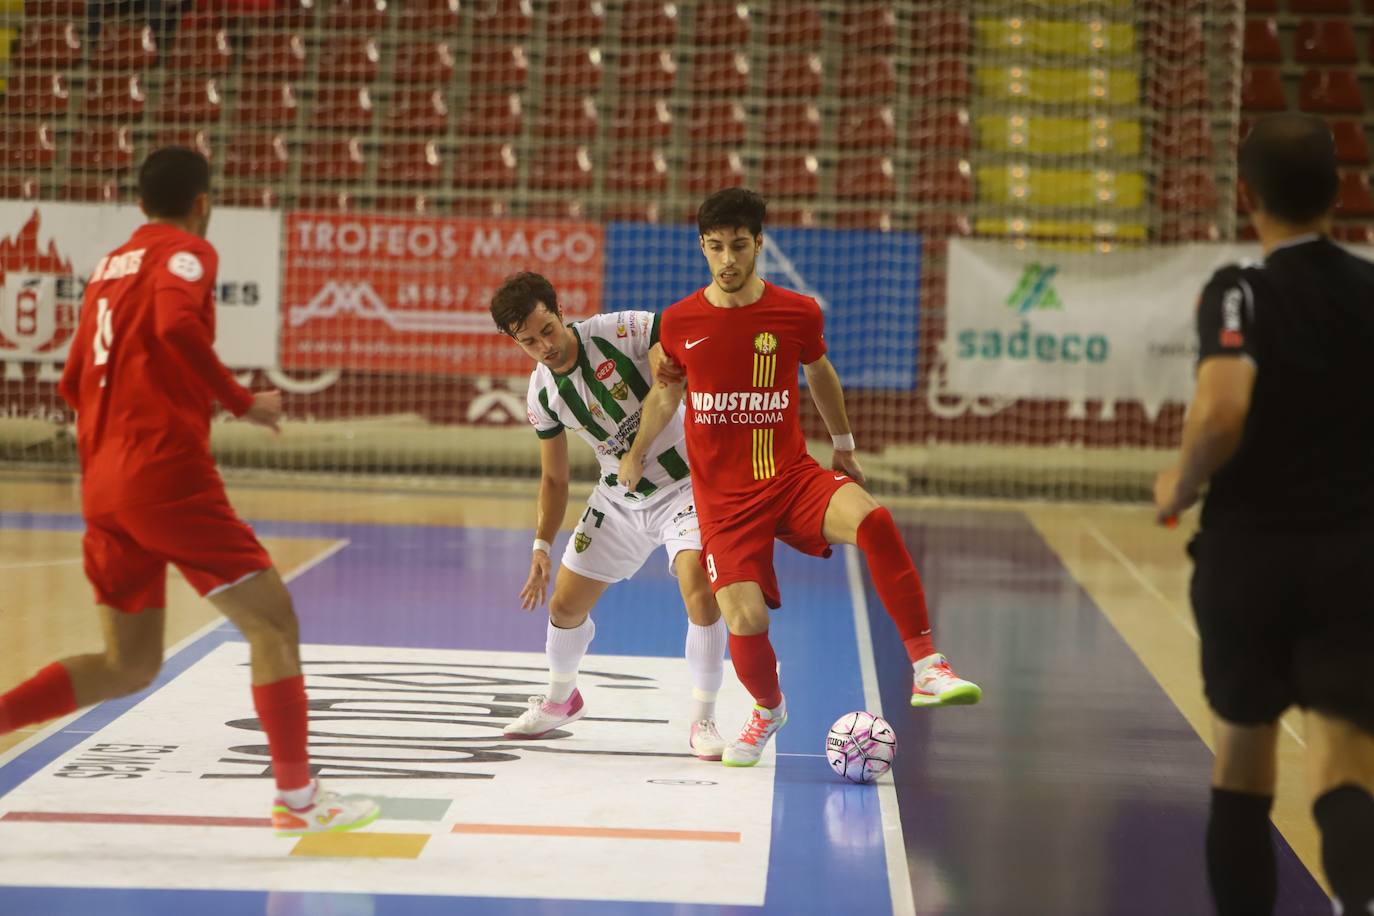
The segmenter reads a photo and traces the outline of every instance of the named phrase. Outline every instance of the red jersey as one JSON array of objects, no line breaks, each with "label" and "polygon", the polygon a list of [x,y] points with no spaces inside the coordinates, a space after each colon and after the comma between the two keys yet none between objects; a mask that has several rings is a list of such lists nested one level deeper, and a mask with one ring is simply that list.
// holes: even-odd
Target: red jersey
[{"label": "red jersey", "polygon": [[214,293],[218,255],[206,240],[171,225],[148,223],[136,230],[128,242],[98,262],[85,292],[78,325],[60,384],[60,393],[76,412],[84,514],[93,517],[131,506],[175,501],[221,483],[209,451],[209,424],[216,399],[237,416],[252,406],[252,394],[235,380],[213,351],[215,328]]},{"label": "red jersey", "polygon": [[669,307],[663,314],[659,339],[665,353],[685,368],[687,393],[686,440],[699,515],[705,521],[727,517],[733,504],[754,499],[769,488],[771,480],[809,458],[799,418],[798,366],[813,362],[826,354],[821,310],[813,298],[768,283],[760,300],[741,308],[718,308],[708,303],[703,290]]}]

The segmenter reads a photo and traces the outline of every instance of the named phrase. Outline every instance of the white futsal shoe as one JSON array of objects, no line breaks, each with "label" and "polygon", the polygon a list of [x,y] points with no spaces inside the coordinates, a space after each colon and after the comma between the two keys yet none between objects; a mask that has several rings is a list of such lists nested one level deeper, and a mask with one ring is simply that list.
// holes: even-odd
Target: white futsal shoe
[{"label": "white futsal shoe", "polygon": [[692,724],[690,731],[689,742],[691,753],[699,759],[709,761],[721,761],[726,745],[713,720],[709,719],[703,719]]},{"label": "white futsal shoe", "polygon": [[925,660],[923,665],[914,672],[911,706],[973,705],[980,701],[982,692],[977,684],[959,677],[951,668],[945,656],[938,653]]},{"label": "white futsal shoe", "polygon": [[745,725],[738,739],[726,748],[722,757],[723,765],[730,767],[752,767],[758,763],[770,739],[787,721],[785,697],[777,708],[771,710],[755,705],[749,720]]},{"label": "white futsal shoe", "polygon": [[323,789],[316,780],[314,787],[314,797],[304,808],[292,808],[280,796],[275,799],[271,815],[271,822],[277,836],[284,837],[302,836],[313,833],[344,832],[366,827],[374,822],[380,814],[380,807],[374,799],[358,796],[346,796]]},{"label": "white futsal shoe", "polygon": [[575,688],[567,701],[559,703],[552,702],[545,696],[534,696],[529,698],[529,708],[516,720],[503,729],[504,737],[512,739],[535,739],[543,737],[556,729],[579,719],[585,714],[585,706],[579,691]]}]

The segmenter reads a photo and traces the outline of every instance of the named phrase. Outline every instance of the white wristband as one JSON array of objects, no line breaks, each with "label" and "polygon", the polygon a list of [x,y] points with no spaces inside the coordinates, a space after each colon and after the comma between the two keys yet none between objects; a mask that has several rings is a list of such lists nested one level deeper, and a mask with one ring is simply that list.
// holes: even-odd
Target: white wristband
[{"label": "white wristband", "polygon": [[852,433],[841,435],[832,435],[832,440],[833,446],[836,450],[849,451],[854,451],[856,447],[855,439]]},{"label": "white wristband", "polygon": [[542,551],[547,555],[551,555],[551,544],[545,540],[536,538],[533,542],[533,551]]}]

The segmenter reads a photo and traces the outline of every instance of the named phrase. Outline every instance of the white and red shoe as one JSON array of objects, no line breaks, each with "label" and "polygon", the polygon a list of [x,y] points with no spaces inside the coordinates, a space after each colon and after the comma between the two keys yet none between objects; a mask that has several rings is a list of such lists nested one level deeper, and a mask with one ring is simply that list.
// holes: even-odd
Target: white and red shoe
[{"label": "white and red shoe", "polygon": [[579,691],[575,688],[567,700],[560,703],[551,702],[546,696],[534,696],[529,698],[529,708],[516,720],[503,729],[504,737],[512,739],[535,739],[543,737],[556,729],[579,719],[585,714],[585,706]]},{"label": "white and red shoe", "polygon": [[346,796],[322,789],[316,780],[311,802],[300,808],[291,808],[281,796],[275,799],[271,814],[271,822],[277,836],[290,837],[316,833],[352,831],[369,825],[380,815],[380,807],[374,799],[358,796]]},{"label": "white and red shoe", "polygon": [[720,761],[726,746],[713,720],[705,719],[693,723],[690,730],[689,745],[692,754],[699,759],[707,761]]},{"label": "white and red shoe", "polygon": [[727,747],[722,756],[722,763],[728,767],[752,767],[758,763],[770,739],[787,721],[785,698],[776,709],[768,709],[755,705],[749,720],[745,725],[738,739]]},{"label": "white and red shoe", "polygon": [[977,684],[961,678],[953,671],[944,655],[937,653],[917,663],[914,672],[911,706],[974,705],[981,699],[982,691]]}]

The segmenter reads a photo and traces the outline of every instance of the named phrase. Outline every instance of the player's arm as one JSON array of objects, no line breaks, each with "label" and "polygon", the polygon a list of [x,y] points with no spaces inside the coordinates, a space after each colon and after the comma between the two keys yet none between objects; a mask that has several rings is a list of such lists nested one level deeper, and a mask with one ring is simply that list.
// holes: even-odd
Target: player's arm
[{"label": "player's arm", "polygon": [[622,457],[618,471],[618,480],[632,491],[642,478],[646,451],[672,419],[683,399],[685,391],[685,379],[681,367],[664,352],[660,344],[655,343],[650,352],[650,364],[654,374],[654,386],[642,404],[640,422],[633,444]]},{"label": "player's arm", "polygon": [[834,470],[846,473],[860,483],[866,480],[857,459],[852,431],[845,404],[843,388],[837,372],[827,356],[823,355],[802,367],[814,402],[832,438],[834,449],[831,466]]},{"label": "player's arm", "polygon": [[554,434],[540,439],[541,479],[537,505],[535,539],[529,575],[520,595],[522,608],[530,610],[544,603],[551,574],[550,545],[555,538],[565,516],[568,502],[570,474],[566,432],[559,428]]},{"label": "player's arm", "polygon": [[59,394],[74,411],[78,408],[81,375],[84,369],[85,357],[89,344],[79,328],[78,332],[73,338],[58,387]]}]

